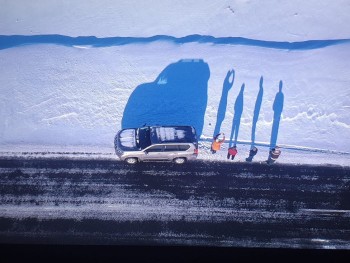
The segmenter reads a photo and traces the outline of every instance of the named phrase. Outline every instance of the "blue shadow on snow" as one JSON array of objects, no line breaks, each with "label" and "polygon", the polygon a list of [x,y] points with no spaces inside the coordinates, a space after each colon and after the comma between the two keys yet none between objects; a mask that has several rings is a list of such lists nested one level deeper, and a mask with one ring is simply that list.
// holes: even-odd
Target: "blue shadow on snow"
[{"label": "blue shadow on snow", "polygon": [[218,109],[217,118],[213,135],[213,137],[219,133],[220,133],[221,126],[224,119],[225,119],[225,115],[227,107],[227,103],[228,93],[232,86],[234,82],[235,72],[234,70],[229,70],[224,80],[223,85],[222,94],[220,100]]},{"label": "blue shadow on snow", "polygon": [[46,44],[53,44],[67,46],[74,46],[85,45],[93,47],[103,47],[118,46],[137,43],[150,43],[158,41],[166,41],[178,44],[193,43],[202,43],[234,45],[241,45],[254,46],[277,49],[294,50],[316,49],[338,44],[349,43],[350,39],[313,40],[294,42],[290,42],[268,41],[251,39],[239,37],[216,37],[196,34],[178,38],[176,37],[165,35],[157,35],[149,37],[106,37],[84,36],[74,37],[55,34],[49,35],[0,35],[0,49],[4,49],[23,45]]},{"label": "blue shadow on snow", "polygon": [[122,128],[129,128],[140,127],[144,125],[190,125],[195,127],[199,138],[202,133],[205,111],[207,106],[208,94],[208,82],[210,75],[209,65],[200,59],[184,59],[168,65],[160,74],[154,82],[141,84],[131,94],[125,107],[122,119]]},{"label": "blue shadow on snow", "polygon": [[[231,132],[229,144],[229,147],[232,147],[232,141],[234,146],[238,143],[237,142],[238,135],[241,119],[241,118],[243,111],[244,92],[245,84],[242,84],[240,92],[236,99],[234,106],[234,115],[233,119]],[[233,135],[235,137],[233,142]]]},{"label": "blue shadow on snow", "polygon": [[273,108],[274,114],[272,128],[270,144],[270,149],[274,148],[276,146],[278,133],[279,129],[281,115],[283,110],[284,102],[284,94],[282,93],[282,89],[283,83],[281,80],[279,83],[279,92],[276,94],[275,99],[273,104]]},{"label": "blue shadow on snow", "polygon": [[251,147],[252,149],[255,144],[255,140],[256,128],[260,112],[262,101],[264,89],[263,91],[263,76],[261,76],[259,84],[259,90],[256,101],[254,111],[252,127],[251,140]]}]

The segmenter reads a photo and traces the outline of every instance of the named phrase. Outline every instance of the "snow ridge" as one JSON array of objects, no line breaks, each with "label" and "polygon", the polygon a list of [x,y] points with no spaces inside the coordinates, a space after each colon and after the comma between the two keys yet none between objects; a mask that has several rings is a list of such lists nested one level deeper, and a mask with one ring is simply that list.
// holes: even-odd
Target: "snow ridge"
[{"label": "snow ridge", "polygon": [[50,35],[0,35],[0,50],[23,45],[44,44],[53,44],[79,48],[101,47],[122,46],[120,45],[135,44],[150,43],[158,41],[165,41],[178,44],[193,43],[202,43],[226,45],[239,45],[263,47],[267,48],[289,50],[303,50],[323,48],[329,46],[349,43],[350,39],[311,40],[296,42],[271,41],[252,39],[241,37],[217,37],[206,35],[200,35],[196,34],[183,37],[177,37],[166,35],[157,35],[149,37],[107,37],[85,36],[74,37],[55,34]]}]

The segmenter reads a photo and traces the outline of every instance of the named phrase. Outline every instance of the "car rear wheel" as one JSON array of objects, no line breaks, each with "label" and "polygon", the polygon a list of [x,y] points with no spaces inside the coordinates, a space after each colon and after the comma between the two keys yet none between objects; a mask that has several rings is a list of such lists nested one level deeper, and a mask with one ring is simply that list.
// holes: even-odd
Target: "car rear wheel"
[{"label": "car rear wheel", "polygon": [[125,159],[125,162],[129,164],[135,164],[139,161],[138,160],[137,158],[132,158],[134,157]]},{"label": "car rear wheel", "polygon": [[179,164],[184,164],[186,162],[186,158],[175,158],[174,161],[174,163]]}]

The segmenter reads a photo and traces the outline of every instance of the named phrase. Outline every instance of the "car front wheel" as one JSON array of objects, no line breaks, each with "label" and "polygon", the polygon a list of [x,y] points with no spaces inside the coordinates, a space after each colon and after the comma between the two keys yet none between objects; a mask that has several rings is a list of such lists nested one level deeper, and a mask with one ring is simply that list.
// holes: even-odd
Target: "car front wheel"
[{"label": "car front wheel", "polygon": [[135,164],[139,161],[138,160],[137,158],[129,158],[125,159],[125,162],[128,164]]},{"label": "car front wheel", "polygon": [[186,162],[186,158],[175,158],[174,161],[174,163],[179,164],[184,164]]}]

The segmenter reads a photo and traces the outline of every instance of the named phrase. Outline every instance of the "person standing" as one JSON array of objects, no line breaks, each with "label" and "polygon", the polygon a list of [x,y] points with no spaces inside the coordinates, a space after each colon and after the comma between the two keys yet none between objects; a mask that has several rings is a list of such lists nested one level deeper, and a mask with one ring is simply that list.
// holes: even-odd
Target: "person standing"
[{"label": "person standing", "polygon": [[280,147],[276,146],[277,147],[272,148],[269,153],[269,157],[267,161],[265,161],[269,164],[272,164],[273,163],[277,160],[281,153]]},{"label": "person standing", "polygon": [[250,150],[249,153],[249,157],[247,158],[246,159],[247,162],[251,162],[256,154],[257,154],[258,150],[257,147],[253,146]]},{"label": "person standing", "polygon": [[230,159],[230,157],[232,161],[233,160],[238,152],[237,149],[237,147],[235,146],[228,148],[227,159]]},{"label": "person standing", "polygon": [[[225,140],[225,134],[223,133],[218,133],[218,134],[214,136],[213,141],[211,147],[211,151],[214,155],[219,149],[220,151],[221,147],[222,144]],[[219,138],[222,134],[222,138],[221,139]]]}]

